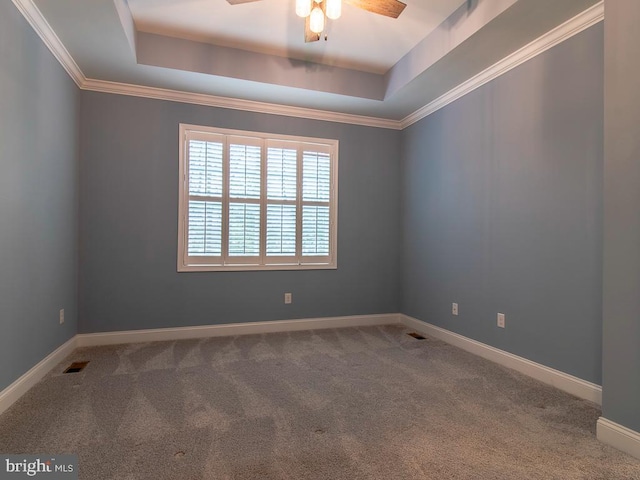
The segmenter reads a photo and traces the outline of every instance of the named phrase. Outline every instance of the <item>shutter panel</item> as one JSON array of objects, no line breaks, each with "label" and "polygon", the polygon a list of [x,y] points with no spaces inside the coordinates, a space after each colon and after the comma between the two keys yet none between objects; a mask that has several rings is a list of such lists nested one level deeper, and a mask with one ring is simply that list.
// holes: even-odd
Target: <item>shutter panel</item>
[{"label": "shutter panel", "polygon": [[296,205],[267,205],[267,227],[266,250],[267,256],[296,256]]},{"label": "shutter panel", "polygon": [[330,185],[331,181],[330,158],[328,153],[305,151],[303,153],[303,201],[310,201],[329,202],[330,198]]},{"label": "shutter panel", "polygon": [[209,142],[197,140],[190,140],[189,145],[189,194],[203,196],[222,196],[223,172],[223,144],[219,142]]},{"label": "shutter panel", "polygon": [[261,197],[261,173],[262,153],[261,140],[253,138],[233,137],[229,139],[229,183],[228,232],[228,255],[231,263],[257,263],[260,255]]},{"label": "shutter panel", "polygon": [[295,201],[297,192],[297,151],[295,148],[291,149],[269,147],[267,151],[267,196],[268,200],[286,200]]},{"label": "shutter panel", "polygon": [[302,257],[328,257],[330,253],[330,206],[331,180],[331,162],[329,153],[304,150],[303,155],[303,168],[302,183],[303,187],[302,204]]},{"label": "shutter panel", "polygon": [[221,240],[222,226],[222,202],[189,201],[188,251],[188,256],[221,256],[222,252]]},{"label": "shutter panel", "polygon": [[187,256],[221,257],[222,253],[222,208],[223,162],[223,143],[219,142],[190,139],[188,145],[188,164],[189,192],[188,211]]},{"label": "shutter panel", "polygon": [[[266,253],[268,257],[296,257],[296,230],[297,218],[296,211],[297,189],[297,147],[291,148],[284,146],[268,146],[267,151],[267,186]],[[292,258],[288,261],[296,261]]]},{"label": "shutter panel", "polygon": [[235,144],[231,143],[229,147],[230,152],[229,159],[229,194],[231,198],[243,198],[260,199],[261,173],[261,150],[260,146]]},{"label": "shutter panel", "polygon": [[330,252],[329,246],[330,244],[330,229],[329,206],[311,206],[303,205],[302,222],[302,256],[328,256]]},{"label": "shutter panel", "polygon": [[229,257],[248,256],[258,256],[260,253],[260,205],[248,203],[229,203]]}]

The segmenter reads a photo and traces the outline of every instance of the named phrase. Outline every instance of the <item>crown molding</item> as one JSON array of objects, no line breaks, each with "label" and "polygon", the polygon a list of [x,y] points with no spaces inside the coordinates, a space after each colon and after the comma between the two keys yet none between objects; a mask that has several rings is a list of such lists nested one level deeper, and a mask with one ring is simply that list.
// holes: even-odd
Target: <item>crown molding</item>
[{"label": "crown molding", "polygon": [[73,80],[79,88],[81,87],[86,78],[57,35],[32,0],[12,0],[13,3],[62,66]]},{"label": "crown molding", "polygon": [[85,90],[171,101],[269,114],[390,129],[401,130],[434,113],[447,105],[536,56],[579,33],[604,19],[604,0],[598,3],[557,27],[463,83],[402,119],[398,120],[335,112],[203,94],[92,79],[87,79],[51,27],[32,0],[11,0],[81,90]]},{"label": "crown molding", "polygon": [[401,130],[432,114],[449,104],[496,78],[504,74],[545,51],[581,32],[604,19],[604,0],[596,4],[513,53],[426,105],[401,120]]},{"label": "crown molding", "polygon": [[222,108],[233,109],[267,114],[289,116],[293,117],[374,127],[401,130],[400,121],[396,120],[321,110],[308,108],[291,106],[203,94],[153,87],[149,87],[101,80],[87,79],[80,88],[86,90],[125,95],[194,104]]}]

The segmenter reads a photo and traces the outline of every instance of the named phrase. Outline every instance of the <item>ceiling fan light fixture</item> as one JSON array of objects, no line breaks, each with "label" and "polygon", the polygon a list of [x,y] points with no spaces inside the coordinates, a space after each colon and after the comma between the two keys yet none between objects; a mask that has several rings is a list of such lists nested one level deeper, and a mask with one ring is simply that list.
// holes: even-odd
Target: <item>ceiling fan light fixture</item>
[{"label": "ceiling fan light fixture", "polygon": [[328,18],[333,20],[338,19],[341,15],[341,8],[342,0],[326,0],[326,8],[325,6],[326,15]]},{"label": "ceiling fan light fixture", "polygon": [[310,14],[310,20],[309,27],[312,32],[320,34],[324,29],[324,13],[319,5],[316,5],[312,10]]},{"label": "ceiling fan light fixture", "polygon": [[305,18],[310,15],[312,8],[312,4],[313,0],[296,0],[295,6],[296,14],[300,17]]}]

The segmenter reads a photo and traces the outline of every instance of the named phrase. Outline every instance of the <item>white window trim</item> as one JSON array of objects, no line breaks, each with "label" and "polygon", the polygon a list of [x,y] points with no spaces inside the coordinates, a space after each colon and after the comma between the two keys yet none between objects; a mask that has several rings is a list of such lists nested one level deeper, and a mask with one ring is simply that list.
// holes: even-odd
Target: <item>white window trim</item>
[{"label": "white window trim", "polygon": [[[177,272],[227,271],[261,271],[337,269],[338,189],[338,140],[309,137],[302,137],[262,133],[185,124],[179,124],[179,195]],[[266,231],[266,215],[261,215],[261,249],[260,260],[264,264],[241,264],[225,265],[200,263],[191,265],[187,260],[187,237],[188,229],[187,224],[188,200],[189,192],[187,186],[187,133],[219,134],[229,136],[262,138],[263,146],[262,150],[263,187],[260,191],[264,194],[266,186],[266,144],[270,141],[280,141],[316,144],[329,146],[331,159],[330,192],[329,261],[321,263],[309,263],[273,264],[265,263],[271,260],[276,260],[280,257],[267,257],[263,249],[266,244],[262,241]],[[301,203],[301,172],[298,173],[298,197],[295,203]],[[301,215],[297,215],[298,229],[301,229]],[[223,235],[223,249],[227,241]],[[228,196],[228,192],[225,188],[223,195]]]}]

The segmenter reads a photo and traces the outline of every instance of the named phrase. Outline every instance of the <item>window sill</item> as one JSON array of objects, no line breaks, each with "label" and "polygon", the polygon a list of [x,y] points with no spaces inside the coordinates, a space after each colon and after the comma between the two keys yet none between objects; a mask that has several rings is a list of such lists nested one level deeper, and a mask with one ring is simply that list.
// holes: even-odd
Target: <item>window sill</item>
[{"label": "window sill", "polygon": [[179,265],[177,271],[180,272],[214,272],[251,271],[284,271],[307,270],[336,270],[338,266],[334,263],[332,264],[317,264],[295,265],[262,265],[264,266],[253,265]]}]

